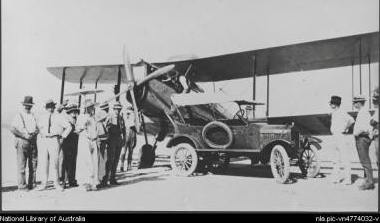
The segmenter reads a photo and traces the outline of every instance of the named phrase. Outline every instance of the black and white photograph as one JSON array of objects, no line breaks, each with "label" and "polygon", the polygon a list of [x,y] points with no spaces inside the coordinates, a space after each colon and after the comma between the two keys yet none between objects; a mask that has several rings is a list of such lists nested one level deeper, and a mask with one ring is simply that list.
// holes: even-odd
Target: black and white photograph
[{"label": "black and white photograph", "polygon": [[2,0],[1,8],[1,211],[70,212],[187,212],[320,213],[379,212],[379,0]]}]

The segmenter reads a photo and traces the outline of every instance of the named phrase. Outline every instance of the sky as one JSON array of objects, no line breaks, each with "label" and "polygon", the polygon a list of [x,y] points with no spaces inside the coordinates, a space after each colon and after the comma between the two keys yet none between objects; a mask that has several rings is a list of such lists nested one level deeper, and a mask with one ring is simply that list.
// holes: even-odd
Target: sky
[{"label": "sky", "polygon": [[[195,55],[202,57],[310,41],[377,31],[379,30],[379,0],[200,0],[34,0],[3,0],[1,9],[2,35],[1,97],[2,123],[7,123],[21,107],[20,103],[25,95],[32,95],[36,104],[35,111],[41,111],[44,102],[50,98],[59,100],[60,82],[47,71],[46,66],[116,64],[122,63],[122,46],[126,44],[133,59],[143,58],[152,62],[164,61],[174,55]],[[343,106],[347,109],[351,109],[351,67],[338,68],[271,76],[270,87],[270,115],[279,115],[319,113],[328,111],[327,103],[332,93],[343,96]],[[249,98],[252,94],[252,80],[235,80],[228,82],[216,83],[217,88],[237,93]],[[259,78],[257,84],[257,99],[266,102],[265,78]],[[371,90],[378,82],[378,63],[371,64],[372,82]],[[363,92],[368,92],[368,65],[363,66]],[[99,98],[104,98],[111,95],[111,86],[102,86],[107,91]],[[66,86],[66,92],[72,92],[78,89],[78,85],[69,85]],[[355,79],[358,83],[358,66],[355,66]],[[358,92],[358,84],[355,85],[355,92]],[[211,89],[210,85],[204,86],[207,90]],[[265,107],[259,111],[264,113]]]}]

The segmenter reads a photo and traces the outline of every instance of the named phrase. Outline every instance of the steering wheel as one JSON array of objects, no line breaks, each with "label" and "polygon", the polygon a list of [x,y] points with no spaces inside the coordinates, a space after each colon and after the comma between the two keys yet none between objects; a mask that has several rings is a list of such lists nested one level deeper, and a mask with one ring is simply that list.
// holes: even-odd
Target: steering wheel
[{"label": "steering wheel", "polygon": [[244,120],[245,111],[243,110],[238,110],[233,117],[233,119],[237,119]]}]

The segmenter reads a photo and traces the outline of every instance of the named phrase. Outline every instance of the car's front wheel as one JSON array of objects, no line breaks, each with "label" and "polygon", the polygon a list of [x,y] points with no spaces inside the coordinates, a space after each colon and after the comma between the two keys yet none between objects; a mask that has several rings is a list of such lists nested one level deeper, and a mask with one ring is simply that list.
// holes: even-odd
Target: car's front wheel
[{"label": "car's front wheel", "polygon": [[172,154],[170,158],[170,161],[172,169],[174,175],[181,176],[189,176],[194,173],[198,163],[198,156],[194,147],[191,145],[187,143],[181,143],[174,147]]},{"label": "car's front wheel", "polygon": [[290,173],[290,160],[288,155],[285,149],[282,145],[275,145],[272,150],[271,152],[270,161],[271,170],[276,182],[280,183],[284,183],[288,180]]},{"label": "car's front wheel", "polygon": [[318,151],[317,147],[314,143],[310,143],[309,147],[304,149],[302,152],[300,156],[299,162],[299,166],[302,173],[304,177],[312,178],[316,177],[319,173],[320,169],[320,163],[318,155]]}]

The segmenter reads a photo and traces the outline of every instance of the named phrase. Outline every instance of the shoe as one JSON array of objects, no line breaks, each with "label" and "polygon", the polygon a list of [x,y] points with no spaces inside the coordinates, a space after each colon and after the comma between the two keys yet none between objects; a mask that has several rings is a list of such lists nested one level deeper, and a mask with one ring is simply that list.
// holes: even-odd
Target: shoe
[{"label": "shoe", "polygon": [[43,191],[48,189],[48,186],[46,185],[42,185],[36,189],[39,191]]},{"label": "shoe", "polygon": [[65,185],[56,184],[54,187],[57,191],[64,191],[65,189]]},{"label": "shoe", "polygon": [[97,191],[98,190],[97,185],[93,185],[89,188],[92,188],[89,190],[93,191]]},{"label": "shoe", "polygon": [[351,185],[352,183],[351,179],[346,179],[348,178],[344,179],[341,183],[345,185]]},{"label": "shoe", "polygon": [[74,183],[69,183],[69,187],[78,187],[79,186],[76,182]]},{"label": "shoe", "polygon": [[112,180],[110,180],[110,185],[119,185],[119,183],[114,179]]},{"label": "shoe", "polygon": [[374,183],[365,182],[358,187],[360,191],[361,190],[371,190],[375,188]]},{"label": "shoe", "polygon": [[91,186],[87,184],[85,185],[85,189],[88,193],[88,191],[91,191]]}]

